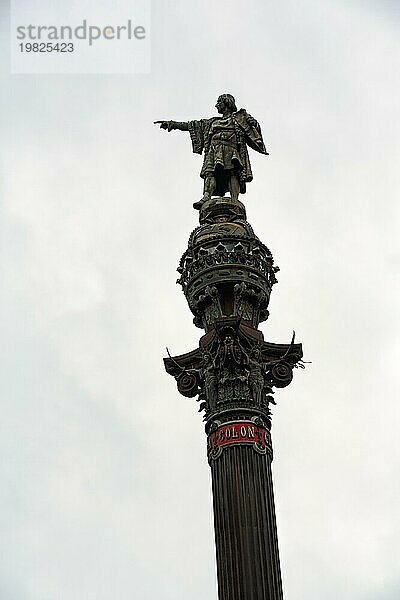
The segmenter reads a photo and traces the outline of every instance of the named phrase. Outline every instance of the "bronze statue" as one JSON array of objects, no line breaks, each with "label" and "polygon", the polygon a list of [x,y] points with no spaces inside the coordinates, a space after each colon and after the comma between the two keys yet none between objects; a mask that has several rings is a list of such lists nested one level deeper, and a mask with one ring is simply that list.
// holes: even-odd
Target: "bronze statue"
[{"label": "bronze statue", "polygon": [[246,183],[253,179],[247,146],[263,154],[268,154],[265,148],[259,124],[254,118],[243,109],[237,110],[234,97],[230,94],[222,94],[218,99],[216,105],[217,111],[223,116],[185,122],[168,121],[164,120],[153,122],[168,131],[175,130],[189,131],[191,137],[193,152],[200,154],[204,151],[204,160],[200,175],[204,180],[204,190],[202,200],[193,204],[194,208],[200,209],[204,201],[209,200],[213,196],[224,196],[226,192],[230,192],[232,200],[238,200],[239,193],[246,193]]}]

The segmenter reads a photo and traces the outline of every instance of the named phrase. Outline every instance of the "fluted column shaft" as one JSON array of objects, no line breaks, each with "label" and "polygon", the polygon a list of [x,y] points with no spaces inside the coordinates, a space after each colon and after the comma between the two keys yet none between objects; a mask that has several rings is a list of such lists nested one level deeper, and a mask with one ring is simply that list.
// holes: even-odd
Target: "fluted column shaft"
[{"label": "fluted column shaft", "polygon": [[252,447],[236,445],[225,449],[219,458],[211,461],[214,517],[216,547],[219,600],[282,600],[283,598],[274,502],[270,455],[259,455]]}]

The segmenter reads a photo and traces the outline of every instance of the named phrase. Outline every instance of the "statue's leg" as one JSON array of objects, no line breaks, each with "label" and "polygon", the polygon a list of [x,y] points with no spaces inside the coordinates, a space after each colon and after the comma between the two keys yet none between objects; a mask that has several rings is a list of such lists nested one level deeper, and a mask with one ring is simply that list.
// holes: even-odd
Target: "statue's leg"
[{"label": "statue's leg", "polygon": [[193,207],[199,211],[203,203],[207,200],[211,199],[212,194],[215,192],[216,186],[216,181],[215,177],[213,173],[207,173],[204,182],[204,186],[203,197],[200,201],[193,203]]},{"label": "statue's leg", "polygon": [[232,171],[230,176],[229,183],[229,189],[231,196],[232,200],[237,201],[239,196],[240,188],[239,179],[237,175]]},{"label": "statue's leg", "polygon": [[216,181],[215,176],[213,173],[209,173],[206,177],[204,183],[204,194],[203,201],[205,201],[209,199],[211,199],[212,195],[215,191],[216,187]]}]

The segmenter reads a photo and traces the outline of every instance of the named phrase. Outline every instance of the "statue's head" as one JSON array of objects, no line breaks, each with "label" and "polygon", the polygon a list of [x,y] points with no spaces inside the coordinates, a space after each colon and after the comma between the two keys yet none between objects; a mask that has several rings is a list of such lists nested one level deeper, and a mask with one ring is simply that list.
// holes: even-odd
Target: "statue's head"
[{"label": "statue's head", "polygon": [[218,112],[222,114],[226,109],[230,110],[232,112],[236,112],[237,110],[235,99],[231,94],[226,93],[219,96],[217,100],[216,107],[218,111]]}]

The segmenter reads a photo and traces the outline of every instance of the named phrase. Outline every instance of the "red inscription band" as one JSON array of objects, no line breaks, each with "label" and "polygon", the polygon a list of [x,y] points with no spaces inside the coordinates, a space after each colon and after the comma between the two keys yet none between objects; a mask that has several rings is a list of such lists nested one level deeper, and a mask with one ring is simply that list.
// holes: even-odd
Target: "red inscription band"
[{"label": "red inscription band", "polygon": [[268,450],[272,454],[272,449],[270,433],[265,427],[259,426],[251,421],[240,421],[238,422],[230,422],[222,425],[208,436],[208,452],[209,458],[216,458],[220,456],[224,447],[239,444],[241,445],[246,444],[253,445],[255,450],[260,453],[265,455]]}]

